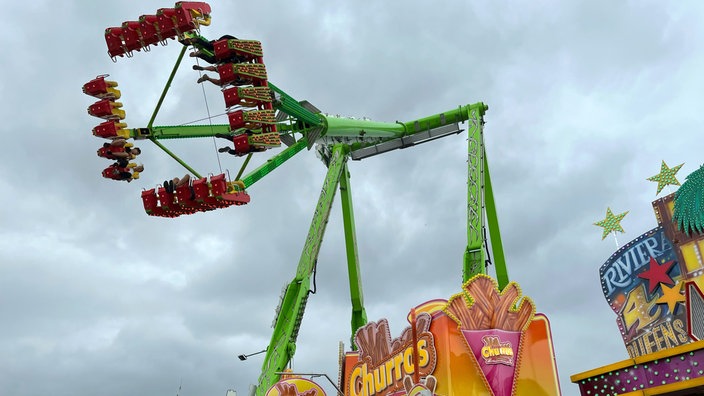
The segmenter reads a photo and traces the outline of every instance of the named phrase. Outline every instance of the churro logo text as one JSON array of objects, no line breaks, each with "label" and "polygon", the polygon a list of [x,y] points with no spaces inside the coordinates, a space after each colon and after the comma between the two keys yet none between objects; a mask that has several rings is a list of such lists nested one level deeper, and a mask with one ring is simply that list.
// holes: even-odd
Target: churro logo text
[{"label": "churro logo text", "polygon": [[432,374],[436,365],[437,357],[433,336],[429,329],[432,318],[428,313],[422,313],[418,315],[416,323],[417,338],[418,368],[415,367],[413,341],[410,327],[406,328],[400,337],[392,340],[389,334],[388,322],[384,319],[378,322],[371,322],[358,330],[355,339],[359,349],[359,361],[351,368],[349,377],[346,382],[346,394],[352,396],[383,396],[404,389],[403,379],[407,376],[412,376],[416,369],[422,378]]},{"label": "churro logo text", "polygon": [[485,345],[481,350],[481,355],[487,364],[502,364],[510,366],[513,366],[514,358],[514,353],[510,342],[502,342],[498,336],[487,335],[481,338]]}]

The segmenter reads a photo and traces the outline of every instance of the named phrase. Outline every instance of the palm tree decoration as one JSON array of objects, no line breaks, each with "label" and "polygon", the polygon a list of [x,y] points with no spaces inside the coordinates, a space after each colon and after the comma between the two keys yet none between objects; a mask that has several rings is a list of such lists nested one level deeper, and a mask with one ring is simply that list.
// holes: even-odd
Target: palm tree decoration
[{"label": "palm tree decoration", "polygon": [[675,194],[673,221],[677,222],[677,227],[688,235],[691,235],[692,231],[700,234],[704,233],[704,164],[699,169],[687,176],[685,181]]}]

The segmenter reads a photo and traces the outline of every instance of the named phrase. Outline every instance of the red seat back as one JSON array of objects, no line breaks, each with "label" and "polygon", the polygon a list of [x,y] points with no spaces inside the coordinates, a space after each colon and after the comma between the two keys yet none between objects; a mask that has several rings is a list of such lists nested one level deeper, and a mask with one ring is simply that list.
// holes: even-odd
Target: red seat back
[{"label": "red seat back", "polygon": [[174,21],[176,12],[173,8],[162,8],[157,10],[157,23],[162,42],[168,38],[173,38],[179,33],[176,25]]},{"label": "red seat back", "polygon": [[140,31],[145,47],[153,44],[157,44],[160,40],[157,31],[157,15],[143,15],[139,17],[140,27]]},{"label": "red seat back", "polygon": [[119,129],[117,125],[117,121],[111,120],[102,123],[95,127],[94,127],[92,131],[94,136],[105,138],[107,139],[117,137],[117,130]]},{"label": "red seat back", "polygon": [[205,210],[199,203],[192,199],[191,191],[191,187],[187,184],[176,188],[175,193],[179,205],[184,214],[191,214],[196,212]]},{"label": "red seat back", "polygon": [[158,204],[158,200],[155,189],[152,189],[143,191],[141,195],[145,211],[149,214],[156,209]]},{"label": "red seat back", "polygon": [[222,85],[225,85],[235,81],[237,77],[234,70],[234,64],[230,63],[226,63],[218,66],[217,69]]},{"label": "red seat back", "polygon": [[234,148],[237,153],[243,155],[241,154],[246,154],[250,152],[250,145],[248,140],[248,136],[245,134],[240,134],[242,135],[237,135],[233,138]]},{"label": "red seat back", "polygon": [[229,108],[234,106],[240,104],[241,99],[239,95],[239,87],[232,87],[227,89],[223,90],[223,94],[226,108]]},{"label": "red seat back", "polygon": [[202,2],[178,1],[175,5],[176,10],[182,9],[189,10],[195,10],[199,11],[203,15],[210,15],[212,11],[210,6],[208,3]]},{"label": "red seat back", "polygon": [[245,123],[244,118],[244,113],[241,109],[236,111],[228,113],[228,119],[230,127],[231,130],[235,130],[238,129],[243,128]]},{"label": "red seat back", "polygon": [[111,57],[123,56],[127,51],[123,44],[122,33],[122,27],[110,27],[105,30],[105,38],[108,49],[108,52]]},{"label": "red seat back", "polygon": [[206,2],[192,2],[180,1],[175,4],[175,6],[177,21],[177,25],[181,32],[190,31],[199,28],[193,20],[193,16],[189,10],[197,10],[202,15],[211,15],[211,8]]},{"label": "red seat back", "polygon": [[171,210],[174,206],[174,194],[167,191],[162,187],[158,187],[157,193],[159,200],[160,206],[166,210]]},{"label": "red seat back", "polygon": [[199,201],[203,200],[209,196],[209,190],[207,178],[202,178],[194,181],[192,185],[193,191],[194,189],[195,201]]},{"label": "red seat back", "polygon": [[108,87],[105,81],[105,76],[99,76],[94,79],[88,82],[83,85],[82,90],[85,94],[98,98],[104,98],[108,93]]},{"label": "red seat back", "polygon": [[124,42],[125,48],[129,51],[140,50],[143,46],[141,42],[141,33],[139,32],[140,26],[140,21],[127,21],[122,23],[122,37]]},{"label": "red seat back", "polygon": [[227,187],[225,178],[225,174],[220,174],[210,177],[211,191],[211,196],[219,198],[227,191]]},{"label": "red seat back", "polygon": [[230,58],[236,54],[232,51],[230,51],[228,44],[228,39],[221,39],[223,40],[218,40],[213,43],[213,54],[217,60],[222,60]]},{"label": "red seat back", "polygon": [[103,99],[89,106],[87,110],[88,114],[95,117],[107,119],[116,118],[120,118],[113,116],[112,111],[112,101],[108,99]]},{"label": "red seat back", "polygon": [[187,8],[177,7],[174,14],[175,22],[176,29],[181,33],[192,31],[198,28],[197,24],[196,24],[191,13]]}]

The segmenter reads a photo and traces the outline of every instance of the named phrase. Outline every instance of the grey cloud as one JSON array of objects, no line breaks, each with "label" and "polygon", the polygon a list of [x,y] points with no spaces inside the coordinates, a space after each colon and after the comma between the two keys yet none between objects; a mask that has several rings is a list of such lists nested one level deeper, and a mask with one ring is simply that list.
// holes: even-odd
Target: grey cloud
[{"label": "grey cloud", "polygon": [[[213,25],[203,30],[211,38],[227,33],[263,41],[270,80],[297,98],[307,99],[326,112],[388,121],[409,120],[478,101],[489,104],[485,136],[509,273],[551,321],[563,394],[578,394],[568,375],[626,358],[614,317],[599,290],[598,268],[616,247],[612,239],[601,242],[601,230],[593,225],[610,205],[615,211],[631,210],[618,241],[622,244],[656,225],[650,206],[656,188],[644,179],[657,173],[661,158],[673,165],[685,162],[680,179],[704,162],[692,140],[700,136],[701,66],[698,4],[622,3],[471,4],[453,0],[440,7],[414,2],[344,4],[308,1],[302,2],[213,3]],[[106,55],[102,29],[173,4],[150,0],[138,4],[37,2],[10,9],[9,29],[17,33],[0,39],[6,55],[0,62],[6,72],[0,82],[6,100],[0,110],[6,150],[0,161],[0,317],[6,318],[0,333],[0,360],[0,394],[21,395],[49,393],[60,395],[175,393],[182,381],[182,394],[217,394],[233,387],[242,393],[257,379],[262,357],[239,362],[235,355],[265,348],[281,289],[293,277],[326,170],[311,152],[304,152],[251,188],[251,205],[176,219],[154,219],[143,214],[139,191],[186,172],[155,148],[140,141],[146,170],[141,179],[126,186],[104,180],[98,172],[108,164],[94,154],[101,142],[89,135],[97,121],[84,112],[92,100],[81,93],[81,84],[105,72],[120,83],[129,127],[145,126],[180,47],[174,43],[112,63]],[[349,164],[365,298],[370,321],[388,317],[395,333],[403,329],[408,308],[431,298],[446,298],[458,291],[466,236],[466,134]],[[336,201],[318,262],[317,293],[311,297],[298,342],[295,367],[337,376],[337,341],[349,341],[349,296],[340,208]],[[178,124],[206,117],[203,93],[187,58],[155,124]],[[165,142],[203,173],[220,172],[212,140]],[[204,86],[211,116],[225,111],[217,87]],[[222,168],[236,174],[242,161],[221,154]]]}]

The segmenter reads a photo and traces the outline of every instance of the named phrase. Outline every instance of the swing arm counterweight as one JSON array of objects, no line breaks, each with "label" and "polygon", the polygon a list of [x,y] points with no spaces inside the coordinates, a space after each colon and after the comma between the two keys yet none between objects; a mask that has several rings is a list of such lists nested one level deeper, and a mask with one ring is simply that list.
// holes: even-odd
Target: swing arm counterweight
[{"label": "swing arm counterweight", "polygon": [[346,147],[339,145],[333,148],[328,170],[298,265],[296,275],[286,288],[277,311],[277,315],[274,322],[274,330],[269,344],[256,391],[257,396],[263,395],[280,377],[278,373],[283,372],[295,352],[295,344],[310,290],[311,279],[316,265],[321,244],[333,201],[343,168],[347,158]]}]

